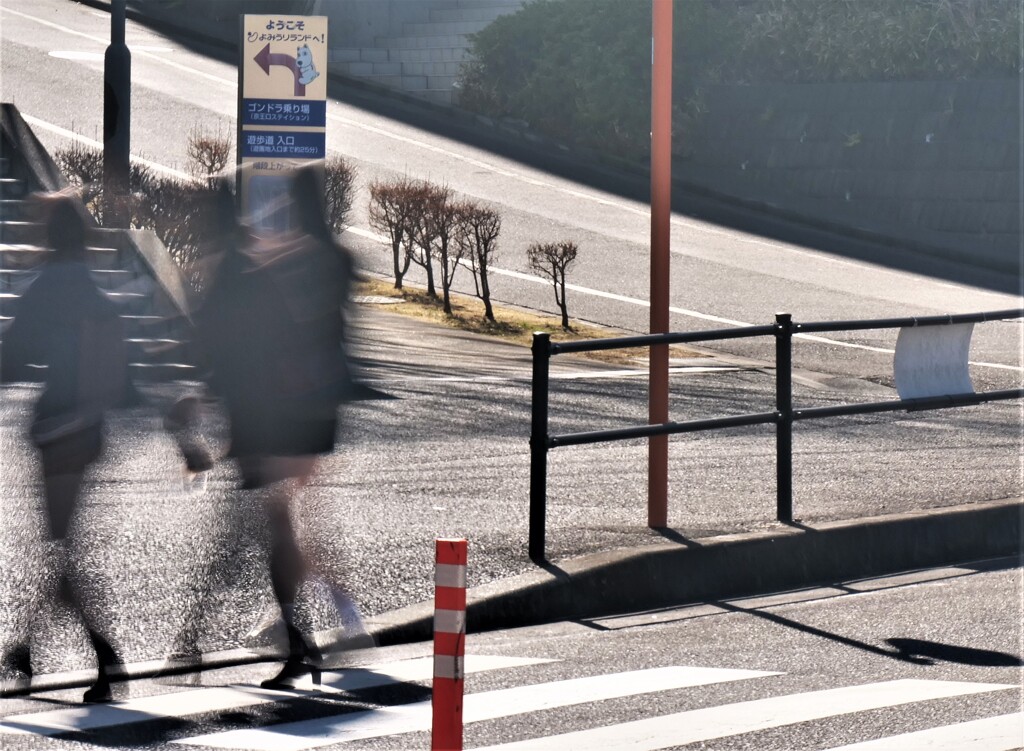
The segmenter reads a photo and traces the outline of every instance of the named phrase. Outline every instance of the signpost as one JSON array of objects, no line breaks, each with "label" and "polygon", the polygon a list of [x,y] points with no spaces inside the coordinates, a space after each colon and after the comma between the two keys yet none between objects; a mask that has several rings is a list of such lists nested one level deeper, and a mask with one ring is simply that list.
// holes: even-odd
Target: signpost
[{"label": "signpost", "polygon": [[286,193],[291,170],[310,162],[321,161],[326,157],[327,18],[322,16],[244,15],[242,19],[238,125],[238,192],[242,214],[250,217],[256,228],[282,231],[288,224]]}]

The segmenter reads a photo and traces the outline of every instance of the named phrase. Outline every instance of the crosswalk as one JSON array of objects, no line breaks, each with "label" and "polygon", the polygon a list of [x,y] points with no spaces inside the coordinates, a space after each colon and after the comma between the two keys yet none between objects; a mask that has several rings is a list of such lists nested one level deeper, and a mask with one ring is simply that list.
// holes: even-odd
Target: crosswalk
[{"label": "crosswalk", "polygon": [[[943,699],[991,694],[1020,688],[1011,684],[937,680],[899,679],[799,693],[779,693],[746,701],[722,704],[566,732],[510,740],[477,751],[570,751],[577,749],[656,751],[857,713]],[[68,706],[46,711],[11,715],[0,720],[0,747],[6,747],[3,736],[74,738],[75,734],[119,731],[142,723],[230,713],[323,694],[344,693],[411,683],[429,685],[433,661],[426,657],[325,674],[322,687],[299,686],[293,691],[272,691],[244,685],[184,689],[100,706]],[[466,693],[462,721],[469,724],[562,708],[736,682],[764,681],[783,674],[757,670],[685,666],[665,666]],[[337,713],[291,722],[274,722],[173,738],[170,742],[179,746],[252,751],[303,751],[356,741],[430,731],[431,703],[427,700]],[[1010,751],[1024,747],[1024,713],[1016,712],[833,747],[824,751],[890,751],[919,748],[934,751]],[[514,681],[516,669],[555,662],[544,658],[468,655],[465,664],[467,674],[507,670]],[[772,693],[770,680],[763,684]]]}]

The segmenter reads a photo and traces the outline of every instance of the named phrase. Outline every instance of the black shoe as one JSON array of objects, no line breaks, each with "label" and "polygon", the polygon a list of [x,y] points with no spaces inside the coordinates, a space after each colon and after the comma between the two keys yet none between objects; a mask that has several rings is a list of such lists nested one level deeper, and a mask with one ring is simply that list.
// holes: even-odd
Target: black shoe
[{"label": "black shoe", "polygon": [[292,683],[297,679],[309,674],[313,684],[317,686],[321,685],[321,668],[322,656],[318,648],[307,640],[293,624],[286,622],[289,644],[289,656],[279,673],[275,676],[262,682],[260,687],[278,690],[292,688]]},{"label": "black shoe", "polygon": [[122,664],[121,658],[107,640],[97,632],[90,630],[89,635],[96,653],[98,674],[97,679],[91,687],[83,694],[83,703],[107,703],[113,700],[111,684],[111,672]]},{"label": "black shoe", "polygon": [[294,682],[308,674],[314,686],[320,686],[322,676],[320,667],[309,663],[303,660],[290,658],[286,661],[278,674],[260,683],[261,688],[276,690],[286,690],[294,688]]},{"label": "black shoe", "polygon": [[83,696],[83,703],[108,703],[113,700],[111,686],[109,678],[106,674],[101,672],[95,683],[87,690]]},{"label": "black shoe", "polygon": [[26,678],[31,678],[33,674],[30,658],[30,649],[28,644],[20,644],[16,646],[5,655],[0,663],[5,671],[22,673]]},{"label": "black shoe", "polygon": [[21,644],[16,646],[4,655],[0,662],[0,686],[4,691],[17,690],[23,690],[30,686],[33,675],[30,658],[30,652],[28,644]]}]

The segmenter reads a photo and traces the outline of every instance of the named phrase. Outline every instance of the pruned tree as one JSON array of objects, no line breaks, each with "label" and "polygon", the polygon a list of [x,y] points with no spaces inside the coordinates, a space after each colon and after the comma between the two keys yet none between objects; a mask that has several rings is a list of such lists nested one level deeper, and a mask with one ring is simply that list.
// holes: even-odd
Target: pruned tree
[{"label": "pruned tree", "polygon": [[411,257],[406,250],[412,242],[412,224],[414,212],[413,195],[420,185],[405,177],[388,182],[376,181],[370,184],[369,222],[371,227],[387,236],[391,247],[396,290],[402,289],[403,279],[411,263]]},{"label": "pruned tree", "polygon": [[566,283],[567,271],[575,261],[578,253],[578,246],[569,240],[560,242],[543,244],[535,243],[527,248],[527,257],[530,268],[551,281],[554,288],[556,302],[561,312],[561,325],[564,330],[570,330],[566,297]]},{"label": "pruned tree", "polygon": [[227,168],[232,162],[232,140],[221,128],[213,131],[194,125],[188,134],[186,150],[188,159],[187,171],[194,179],[205,183],[206,187],[213,189]]},{"label": "pruned tree", "polygon": [[434,280],[433,255],[432,250],[434,242],[433,232],[437,224],[430,220],[431,195],[437,186],[425,181],[420,181],[408,192],[410,241],[406,246],[406,253],[411,262],[421,266],[427,274],[427,295],[436,298],[437,294]]},{"label": "pruned tree", "polygon": [[325,190],[325,202],[328,223],[334,233],[339,234],[346,229],[354,200],[355,181],[357,176],[357,170],[348,160],[340,156],[334,156],[326,159],[324,184]]},{"label": "pruned tree", "polygon": [[474,281],[476,295],[484,304],[484,315],[487,320],[495,321],[490,295],[488,271],[491,262],[496,257],[497,240],[501,227],[501,220],[499,215],[491,209],[474,202],[465,202],[460,206],[461,218],[458,239],[463,245],[463,256],[469,258]]},{"label": "pruned tree", "polygon": [[426,209],[424,213],[422,227],[424,248],[438,261],[441,274],[443,303],[443,310],[448,315],[454,315],[451,306],[450,291],[454,275],[463,256],[465,245],[457,241],[457,236],[462,232],[461,223],[463,215],[460,204],[455,201],[453,191],[447,186],[430,185],[426,200]]}]

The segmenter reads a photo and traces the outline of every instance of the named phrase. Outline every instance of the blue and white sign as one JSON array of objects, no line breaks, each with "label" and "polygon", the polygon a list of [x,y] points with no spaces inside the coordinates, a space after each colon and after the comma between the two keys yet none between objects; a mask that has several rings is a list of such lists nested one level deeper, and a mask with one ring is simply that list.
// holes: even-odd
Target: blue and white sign
[{"label": "blue and white sign", "polygon": [[326,101],[320,100],[297,102],[293,100],[271,99],[245,99],[242,104],[242,125],[287,126],[291,127],[302,126],[322,128],[326,127]]},{"label": "blue and white sign", "polygon": [[272,157],[298,159],[323,159],[326,155],[326,144],[325,133],[285,131],[260,131],[256,132],[244,132],[242,140],[242,157]]}]

